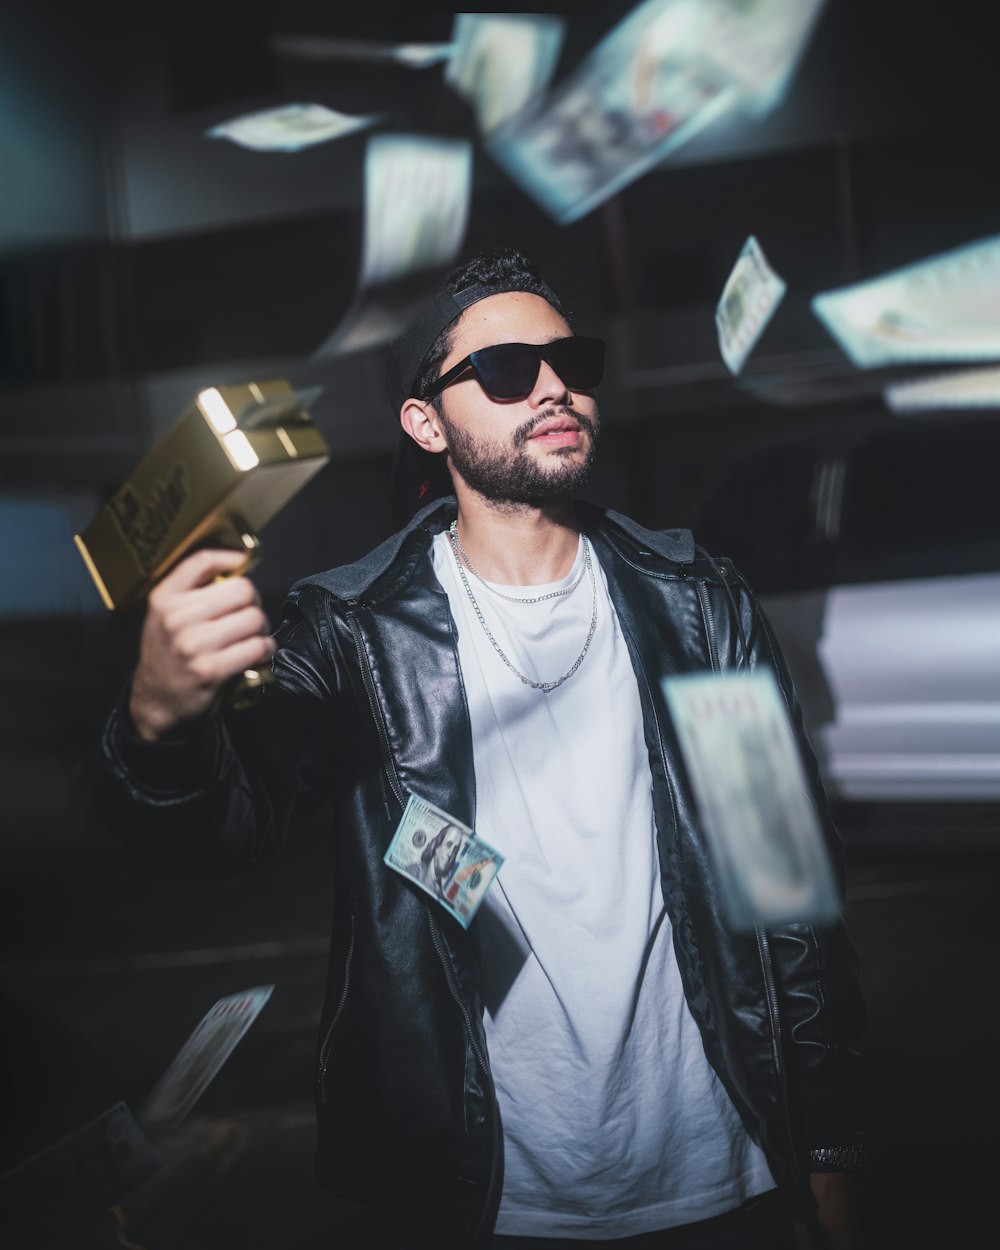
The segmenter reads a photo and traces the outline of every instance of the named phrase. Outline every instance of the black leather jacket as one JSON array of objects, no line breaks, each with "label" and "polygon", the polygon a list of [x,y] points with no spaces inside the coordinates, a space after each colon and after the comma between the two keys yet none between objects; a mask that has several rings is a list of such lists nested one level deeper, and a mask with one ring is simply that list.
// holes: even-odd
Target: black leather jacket
[{"label": "black leather jacket", "polygon": [[[488,1244],[502,1188],[502,1134],[482,1022],[477,923],[466,931],[382,862],[410,791],[475,826],[476,800],[470,725],[447,596],[434,575],[428,551],[434,534],[450,523],[454,499],[435,503],[361,562],[306,579],[291,590],[279,634],[275,682],[254,711],[213,718],[182,739],[150,747],[132,737],[121,711],[112,714],[103,737],[96,798],[102,818],[143,860],[170,871],[201,876],[234,872],[279,846],[295,805],[327,796],[337,851],[332,946],[317,1060],[318,1176],[337,1195],[397,1214],[447,1247]],[[835,865],[842,857],[784,664],[754,597],[732,569],[703,557],[688,531],[650,532],[623,517],[581,504],[580,518],[604,570],[637,676],[650,766],[662,883],[685,992],[711,1062],[782,1187],[803,1195],[810,1150],[854,1142],[847,1084],[864,1015],[853,949],[841,925],[795,924],[748,934],[729,930],[659,681],[667,673],[771,665],[785,694]]]}]

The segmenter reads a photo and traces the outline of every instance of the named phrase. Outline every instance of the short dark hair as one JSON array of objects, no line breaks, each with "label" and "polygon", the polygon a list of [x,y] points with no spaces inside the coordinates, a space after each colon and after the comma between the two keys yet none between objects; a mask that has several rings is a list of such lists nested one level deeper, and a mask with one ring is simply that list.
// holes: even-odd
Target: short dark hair
[{"label": "short dark hair", "polygon": [[[518,291],[525,291],[542,296],[565,318],[567,313],[558,299],[542,281],[537,267],[516,248],[497,248],[481,253],[447,273],[440,293],[456,294],[472,286],[481,285],[495,288],[494,294]],[[414,380],[413,394],[421,399],[439,375],[441,364],[450,350],[458,318],[440,332],[424,357]],[[431,403],[439,406],[440,396]]]}]

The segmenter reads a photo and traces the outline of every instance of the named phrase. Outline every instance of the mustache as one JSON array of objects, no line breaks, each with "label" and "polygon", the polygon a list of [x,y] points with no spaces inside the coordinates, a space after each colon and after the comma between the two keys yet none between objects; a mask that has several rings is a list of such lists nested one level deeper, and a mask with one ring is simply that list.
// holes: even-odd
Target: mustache
[{"label": "mustache", "polygon": [[564,406],[550,408],[536,415],[523,423],[514,430],[512,440],[515,447],[520,448],[531,436],[538,426],[552,417],[569,416],[583,429],[590,435],[591,441],[595,442],[598,436],[598,421],[575,410],[571,406]]}]

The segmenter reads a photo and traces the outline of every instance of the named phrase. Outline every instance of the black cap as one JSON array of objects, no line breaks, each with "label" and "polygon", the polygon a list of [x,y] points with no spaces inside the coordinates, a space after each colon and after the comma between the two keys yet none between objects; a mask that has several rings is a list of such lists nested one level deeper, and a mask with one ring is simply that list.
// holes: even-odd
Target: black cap
[{"label": "black cap", "polygon": [[[492,295],[523,291],[543,297],[562,315],[566,315],[558,299],[542,279],[532,275],[519,278],[510,278],[491,283],[476,282],[455,292],[442,292],[424,304],[390,347],[386,378],[389,399],[396,417],[407,398],[413,396],[417,377],[428,353],[441,333],[469,307]],[[400,503],[407,509],[415,509],[453,490],[443,455],[424,452],[405,431],[401,431],[393,465],[394,490]]]}]

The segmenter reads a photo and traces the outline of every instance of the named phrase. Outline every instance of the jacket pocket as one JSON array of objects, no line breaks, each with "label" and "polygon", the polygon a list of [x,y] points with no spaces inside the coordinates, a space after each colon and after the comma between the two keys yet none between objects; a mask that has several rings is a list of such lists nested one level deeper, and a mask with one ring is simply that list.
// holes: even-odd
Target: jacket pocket
[{"label": "jacket pocket", "polygon": [[342,988],[336,1007],[325,1030],[319,1054],[318,1067],[318,1087],[319,1099],[322,1104],[326,1101],[326,1079],[335,1041],[338,1024],[342,1018],[349,998],[356,937],[356,918],[353,911],[350,915],[350,925],[348,946],[345,958]]}]

